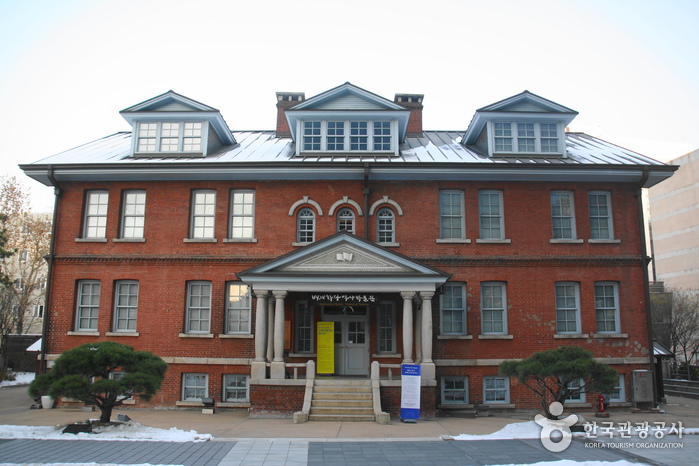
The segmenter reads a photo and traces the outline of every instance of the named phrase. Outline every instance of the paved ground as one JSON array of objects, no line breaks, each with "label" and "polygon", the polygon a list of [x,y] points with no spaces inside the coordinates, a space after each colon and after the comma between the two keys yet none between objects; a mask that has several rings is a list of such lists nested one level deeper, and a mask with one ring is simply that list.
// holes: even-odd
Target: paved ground
[{"label": "paved ground", "polygon": [[[626,443],[619,448],[602,447],[597,443],[576,440],[563,453],[551,453],[537,440],[447,441],[453,436],[461,434],[484,434],[497,431],[509,423],[533,419],[533,413],[518,413],[514,415],[473,419],[449,417],[407,425],[396,421],[386,426],[370,423],[317,423],[294,424],[290,419],[250,419],[245,412],[222,411],[214,415],[204,415],[199,411],[116,410],[114,414],[122,413],[147,426],[165,428],[175,427],[214,435],[216,441],[197,443],[0,439],[0,464],[44,464],[67,463],[219,465],[289,465],[410,464],[457,465],[526,464],[563,459],[613,461],[623,459],[661,465],[694,465],[699,455],[699,436],[665,437],[662,442],[681,443],[682,448],[645,448],[638,439],[601,439],[611,444]],[[62,409],[30,410],[31,401],[26,394],[26,387],[0,388],[0,424],[21,425],[61,425],[96,417],[96,413]],[[629,412],[613,412],[610,421],[683,423],[684,427],[699,427],[699,400],[670,397],[664,414],[633,414]],[[591,413],[581,413],[589,420],[595,419]]]}]

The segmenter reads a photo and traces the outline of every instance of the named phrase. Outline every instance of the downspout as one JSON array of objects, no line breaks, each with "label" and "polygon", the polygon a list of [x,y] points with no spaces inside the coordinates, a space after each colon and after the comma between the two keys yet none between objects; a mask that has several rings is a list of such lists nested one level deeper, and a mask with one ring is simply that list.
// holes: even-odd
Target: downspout
[{"label": "downspout", "polygon": [[650,369],[653,387],[653,407],[657,402],[657,396],[658,390],[655,371],[654,351],[650,293],[648,266],[651,260],[647,253],[643,201],[642,190],[649,177],[649,167],[643,167],[643,171],[637,191],[634,195],[637,199],[639,224],[641,247],[641,255],[643,267],[644,294],[645,296],[645,307],[647,323]]},{"label": "downspout", "polygon": [[54,175],[52,166],[49,166],[47,173],[48,178],[54,188],[54,207],[51,234],[50,250],[47,257],[48,267],[43,321],[42,330],[42,340],[40,358],[40,365],[39,370],[41,374],[46,371],[46,354],[47,340],[50,316],[49,307],[51,303],[51,289],[55,252],[56,234],[58,214],[59,199],[62,193],[61,189]]},{"label": "downspout", "polygon": [[369,176],[370,172],[368,163],[364,163],[364,185],[363,189],[364,203],[364,239],[369,240],[369,197],[370,193],[369,182]]}]

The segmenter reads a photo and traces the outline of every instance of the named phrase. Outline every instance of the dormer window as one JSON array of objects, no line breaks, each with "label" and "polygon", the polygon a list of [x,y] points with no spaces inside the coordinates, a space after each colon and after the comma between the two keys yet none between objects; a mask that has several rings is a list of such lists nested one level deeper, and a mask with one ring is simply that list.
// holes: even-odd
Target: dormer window
[{"label": "dormer window", "polygon": [[138,153],[166,153],[189,152],[200,153],[202,150],[202,129],[204,124],[201,122],[163,122],[143,123],[138,124],[138,137],[136,151]]},{"label": "dormer window", "polygon": [[559,141],[561,137],[558,132],[558,125],[554,123],[509,122],[508,122],[492,122],[492,129],[493,139],[492,144],[494,153],[526,153],[530,154],[543,153],[551,153],[556,154],[561,153]]},{"label": "dormer window", "polygon": [[347,151],[358,152],[393,152],[393,147],[397,144],[393,141],[393,137],[396,133],[392,121],[359,121],[345,120],[343,121],[303,121],[303,128],[302,151],[335,152]]}]

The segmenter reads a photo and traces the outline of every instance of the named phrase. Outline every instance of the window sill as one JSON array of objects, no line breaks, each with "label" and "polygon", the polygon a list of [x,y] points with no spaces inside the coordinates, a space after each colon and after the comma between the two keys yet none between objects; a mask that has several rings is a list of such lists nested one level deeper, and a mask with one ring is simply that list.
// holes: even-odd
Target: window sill
[{"label": "window sill", "polygon": [[139,332],[106,332],[105,336],[112,337],[137,337],[140,335]]},{"label": "window sill", "polygon": [[250,403],[248,402],[217,402],[215,407],[228,408],[247,408],[251,407]]},{"label": "window sill", "polygon": [[100,332],[98,331],[69,331],[68,330],[67,335],[80,336],[100,336]]},{"label": "window sill", "polygon": [[122,403],[124,405],[134,405],[136,404],[136,400],[132,399],[126,399],[128,400],[123,400]]},{"label": "window sill", "polygon": [[202,407],[205,405],[200,401],[176,401],[176,406],[185,407]]},{"label": "window sill", "polygon": [[292,242],[291,245],[295,247],[300,247],[307,246],[314,243],[310,242]]},{"label": "window sill", "polygon": [[589,338],[589,334],[554,334],[553,337],[555,339],[584,339]]},{"label": "window sill", "polygon": [[287,356],[291,357],[302,358],[313,358],[317,357],[317,354],[315,353],[291,353]]},{"label": "window sill", "polygon": [[143,238],[115,238],[111,240],[115,243],[145,243],[147,239]]},{"label": "window sill", "polygon": [[75,242],[78,243],[104,243],[108,242],[108,238],[75,238]]},{"label": "window sill", "polygon": [[391,353],[383,353],[381,354],[372,354],[372,358],[378,359],[385,358],[401,358],[402,356],[401,354]]},{"label": "window sill", "polygon": [[181,333],[180,332],[179,337],[184,338],[212,338],[215,336],[212,334],[207,334],[203,333],[199,334],[191,333]]},{"label": "window sill", "polygon": [[249,334],[218,334],[218,337],[224,339],[253,339],[255,335]]},{"label": "window sill", "polygon": [[479,244],[511,244],[511,239],[476,239],[476,243]]},{"label": "window sill", "polygon": [[400,243],[392,242],[388,243],[376,243],[379,245],[383,247],[400,247]]},{"label": "window sill", "polygon": [[553,244],[580,244],[584,243],[584,239],[550,239],[550,243]]},{"label": "window sill", "polygon": [[481,340],[493,339],[494,340],[511,340],[513,339],[513,335],[509,334],[480,334],[482,335],[478,335],[478,339]]},{"label": "window sill", "polygon": [[571,401],[566,401],[564,405],[565,408],[592,408],[592,404],[590,403],[578,401],[574,401],[570,400]]},{"label": "window sill", "polygon": [[222,243],[256,243],[258,242],[257,238],[224,238]]},{"label": "window sill", "polygon": [[512,409],[517,408],[515,404],[508,403],[488,402],[487,401],[482,404],[485,406],[487,406],[495,408],[501,408]]},{"label": "window sill", "polygon": [[620,244],[622,240],[618,239],[588,239],[588,243],[593,244]]},{"label": "window sill", "polygon": [[441,403],[443,404],[438,404],[438,409],[447,410],[471,409],[472,409],[476,408],[474,404],[464,403]]},{"label": "window sill", "polygon": [[441,334],[437,336],[438,341],[439,340],[471,340],[473,339],[473,335],[457,335]]},{"label": "window sill", "polygon": [[185,243],[216,243],[218,242],[217,238],[184,238],[183,241]]},{"label": "window sill", "polygon": [[628,334],[624,333],[595,333],[591,336],[596,339],[624,339],[628,338]]},{"label": "window sill", "polygon": [[447,239],[440,238],[436,239],[436,243],[441,244],[470,244],[471,240],[470,239],[462,238],[458,238],[450,239],[452,238]]}]

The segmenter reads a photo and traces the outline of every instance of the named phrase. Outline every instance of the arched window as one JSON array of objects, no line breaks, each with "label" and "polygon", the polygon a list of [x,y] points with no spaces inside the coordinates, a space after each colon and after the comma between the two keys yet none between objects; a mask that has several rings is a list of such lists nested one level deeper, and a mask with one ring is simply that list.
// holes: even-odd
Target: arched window
[{"label": "arched window", "polygon": [[310,243],[315,241],[315,214],[311,208],[302,208],[297,215],[297,241],[300,243]]},{"label": "arched window", "polygon": [[355,230],[355,219],[354,212],[349,208],[342,208],[337,215],[337,232],[346,231],[350,233],[354,234]]},{"label": "arched window", "polygon": [[393,211],[389,208],[381,208],[377,215],[377,243],[395,243],[395,220]]}]

